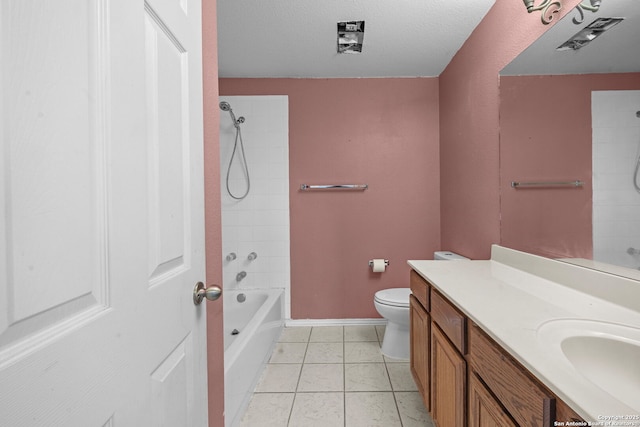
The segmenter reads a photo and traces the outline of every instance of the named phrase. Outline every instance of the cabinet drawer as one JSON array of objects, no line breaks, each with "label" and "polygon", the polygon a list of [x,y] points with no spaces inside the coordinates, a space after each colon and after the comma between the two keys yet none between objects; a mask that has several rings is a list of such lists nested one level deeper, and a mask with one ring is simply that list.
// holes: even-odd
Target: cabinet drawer
[{"label": "cabinet drawer", "polygon": [[466,354],[466,317],[461,313],[442,296],[436,291],[431,291],[431,313],[433,321],[435,321],[461,354]]},{"label": "cabinet drawer", "polygon": [[526,372],[523,367],[482,332],[477,325],[472,324],[469,331],[469,338],[470,362],[474,371],[479,375],[487,386],[503,405],[520,426],[543,427],[551,426],[555,415],[555,399],[550,395],[534,380]]},{"label": "cabinet drawer", "polygon": [[415,270],[411,270],[410,275],[410,288],[413,295],[415,296],[425,309],[426,311],[430,311],[429,291],[429,287],[428,282],[421,277]]}]

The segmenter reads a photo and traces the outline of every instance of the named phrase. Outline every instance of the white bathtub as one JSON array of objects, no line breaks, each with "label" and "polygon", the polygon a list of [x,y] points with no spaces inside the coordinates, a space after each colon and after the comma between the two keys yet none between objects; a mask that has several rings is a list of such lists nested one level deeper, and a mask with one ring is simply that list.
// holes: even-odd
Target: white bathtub
[{"label": "white bathtub", "polygon": [[[282,288],[272,290],[243,290],[239,291],[227,290],[223,293],[224,303],[224,324],[225,408],[225,425],[229,427],[235,425],[249,402],[253,391],[265,364],[268,360],[279,337],[283,328],[284,299]],[[238,294],[244,294],[247,299],[243,302],[238,302]],[[232,334],[233,329],[238,330],[238,334]]]}]

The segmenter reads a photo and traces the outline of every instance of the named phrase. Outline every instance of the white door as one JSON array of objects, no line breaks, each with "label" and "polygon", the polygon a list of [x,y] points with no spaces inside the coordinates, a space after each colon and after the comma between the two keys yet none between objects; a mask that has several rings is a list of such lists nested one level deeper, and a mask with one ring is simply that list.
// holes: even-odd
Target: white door
[{"label": "white door", "polygon": [[201,12],[199,0],[2,0],[0,7],[0,391],[0,424],[8,426],[201,426],[207,423],[205,332],[205,304],[196,307],[191,299],[195,283],[204,280],[204,246],[202,134]]}]

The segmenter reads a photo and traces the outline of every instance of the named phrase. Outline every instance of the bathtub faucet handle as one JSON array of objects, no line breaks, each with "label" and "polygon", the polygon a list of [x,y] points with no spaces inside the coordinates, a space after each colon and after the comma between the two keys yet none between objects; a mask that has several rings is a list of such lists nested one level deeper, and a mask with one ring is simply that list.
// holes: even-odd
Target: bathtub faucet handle
[{"label": "bathtub faucet handle", "polygon": [[237,258],[236,253],[232,252],[226,256],[226,260],[229,261],[235,260]]},{"label": "bathtub faucet handle", "polygon": [[244,271],[240,271],[236,276],[236,281],[239,282],[246,277],[247,273]]},{"label": "bathtub faucet handle", "polygon": [[250,261],[252,261],[256,259],[257,258],[257,254],[256,252],[252,252],[248,255],[247,259]]}]

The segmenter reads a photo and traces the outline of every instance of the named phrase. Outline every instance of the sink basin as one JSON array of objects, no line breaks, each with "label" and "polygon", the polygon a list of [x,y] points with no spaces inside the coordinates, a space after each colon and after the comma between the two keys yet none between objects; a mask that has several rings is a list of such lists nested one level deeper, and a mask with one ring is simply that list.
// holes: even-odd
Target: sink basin
[{"label": "sink basin", "polygon": [[640,412],[640,329],[633,327],[612,323],[573,319],[561,319],[545,323],[539,327],[537,332],[538,338],[551,353],[555,353],[564,363],[568,363],[575,371],[612,397],[634,410]]}]

